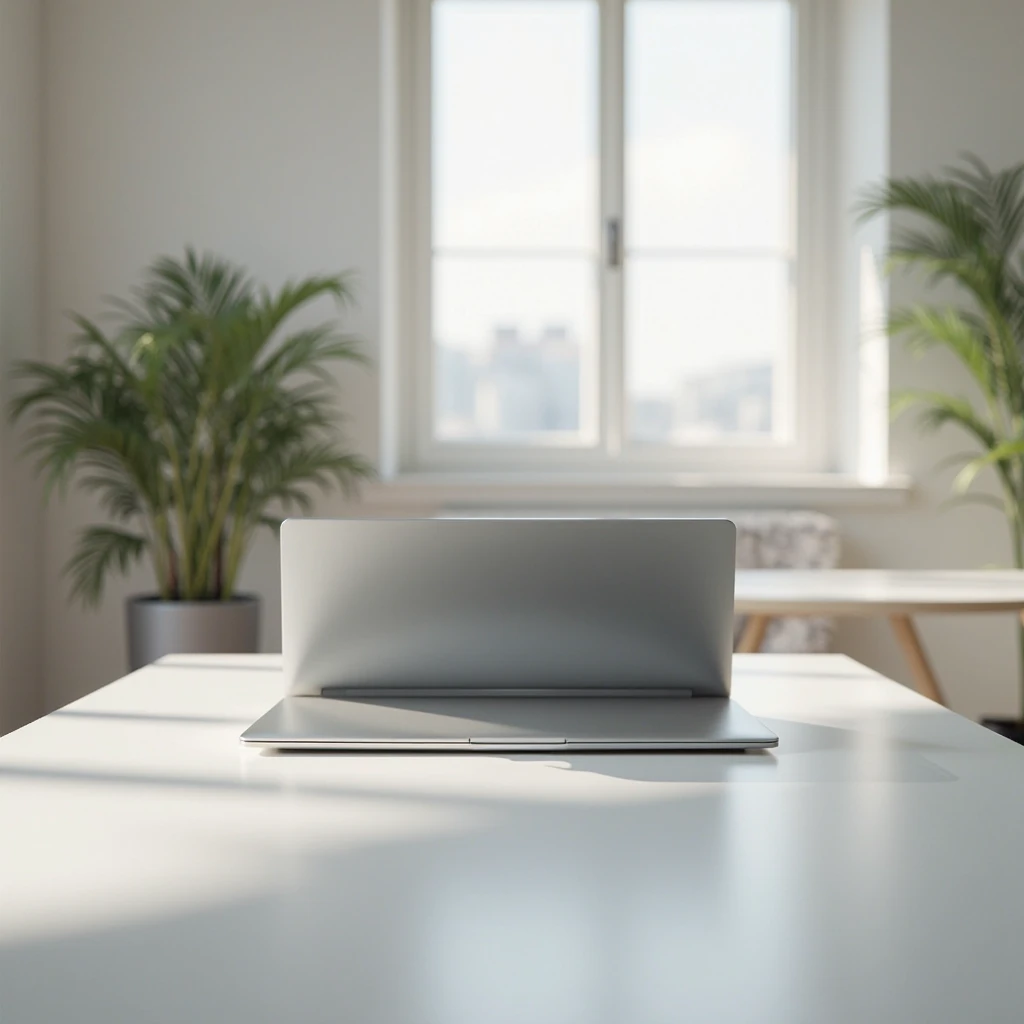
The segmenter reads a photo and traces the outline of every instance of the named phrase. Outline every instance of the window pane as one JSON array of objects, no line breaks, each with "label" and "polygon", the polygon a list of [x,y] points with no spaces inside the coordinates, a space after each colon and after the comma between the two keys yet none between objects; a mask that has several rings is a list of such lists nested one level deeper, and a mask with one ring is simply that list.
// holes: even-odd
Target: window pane
[{"label": "window pane", "polygon": [[626,225],[629,248],[786,247],[789,239],[791,162],[791,10],[786,0],[628,0],[626,30]]},{"label": "window pane", "polygon": [[435,0],[433,7],[433,235],[435,247],[552,247],[595,251],[599,216],[597,206],[597,6],[593,0]]},{"label": "window pane", "polygon": [[435,434],[439,439],[472,441],[505,440],[540,443],[550,440],[583,442],[592,439],[594,431],[593,399],[596,346],[596,275],[594,262],[586,259],[436,257],[434,263]]},{"label": "window pane", "polygon": [[634,441],[709,444],[727,437],[769,436],[780,428],[772,414],[777,390],[785,380],[789,331],[788,263],[784,260],[727,258],[704,259],[633,257],[628,268],[626,303],[629,432]]}]

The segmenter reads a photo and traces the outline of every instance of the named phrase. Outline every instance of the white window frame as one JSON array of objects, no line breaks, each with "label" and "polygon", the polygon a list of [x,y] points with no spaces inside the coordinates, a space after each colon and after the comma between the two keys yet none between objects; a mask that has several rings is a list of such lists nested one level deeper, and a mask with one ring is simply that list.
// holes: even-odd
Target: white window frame
[{"label": "white window frame", "polygon": [[[385,355],[396,363],[386,375],[393,383],[384,429],[394,448],[389,462],[396,472],[581,473],[623,478],[654,473],[748,474],[761,476],[835,470],[839,425],[834,414],[837,390],[831,382],[839,362],[833,349],[834,327],[830,249],[836,215],[833,186],[834,154],[832,55],[834,44],[828,0],[789,0],[793,11],[793,115],[795,162],[791,235],[795,249],[790,364],[789,440],[726,438],[712,446],[627,443],[622,436],[625,397],[622,264],[614,269],[604,260],[601,268],[599,363],[600,385],[597,445],[535,442],[520,446],[501,441],[438,441],[434,436],[434,340],[432,336],[431,19],[432,0],[397,0],[393,149],[395,163],[394,244],[395,343]],[[623,74],[625,0],[598,0],[600,31],[600,224],[613,217],[623,224],[624,160]],[[776,388],[776,403],[785,402]]]}]

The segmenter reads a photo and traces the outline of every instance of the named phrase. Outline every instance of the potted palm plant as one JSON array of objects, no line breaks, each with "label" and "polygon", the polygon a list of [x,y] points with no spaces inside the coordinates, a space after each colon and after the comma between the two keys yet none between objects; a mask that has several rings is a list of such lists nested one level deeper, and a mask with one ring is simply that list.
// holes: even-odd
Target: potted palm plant
[{"label": "potted palm plant", "polygon": [[[1024,244],[1024,162],[997,172],[970,154],[939,176],[888,179],[864,193],[860,213],[867,218],[890,212],[911,216],[910,221],[895,228],[888,254],[888,269],[922,270],[932,281],[955,285],[958,301],[941,305],[917,304],[892,311],[888,332],[919,354],[938,347],[953,353],[972,378],[978,400],[958,394],[913,390],[894,395],[893,414],[917,407],[926,430],[952,425],[968,435],[976,450],[962,457],[954,485],[956,499],[974,501],[998,508],[1008,524],[1014,565],[1024,569]],[[1013,720],[983,719],[984,724],[1024,744],[1024,691],[1020,718]],[[1000,496],[970,490],[981,472],[994,472]],[[1024,629],[1020,636],[1024,672]]]},{"label": "potted palm plant", "polygon": [[47,495],[73,481],[97,497],[110,522],[85,528],[65,569],[73,599],[98,604],[108,577],[147,557],[155,575],[156,592],[128,599],[129,662],[134,669],[166,653],[256,650],[258,641],[258,598],[236,592],[239,572],[256,531],[278,528],[283,512],[310,510],[310,489],[339,485],[347,491],[370,472],[366,463],[339,442],[336,387],[329,366],[362,358],[358,345],[329,322],[287,330],[292,316],[318,298],[331,297],[342,307],[352,298],[345,276],[309,277],[274,291],[256,284],[244,270],[220,258],[187,250],[183,259],[157,258],[129,300],[110,300],[110,328],[81,316],[72,316],[79,330],[63,363],[26,361],[15,369],[22,383],[10,409],[13,420],[27,419],[27,448],[45,479]]}]

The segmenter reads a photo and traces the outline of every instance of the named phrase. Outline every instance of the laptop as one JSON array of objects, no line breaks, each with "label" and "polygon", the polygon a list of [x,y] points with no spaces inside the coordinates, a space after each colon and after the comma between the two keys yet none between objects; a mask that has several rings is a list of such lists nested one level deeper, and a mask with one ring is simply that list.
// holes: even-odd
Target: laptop
[{"label": "laptop", "polygon": [[728,520],[553,519],[287,520],[282,527],[282,639],[286,697],[242,734],[242,743],[287,749],[459,751],[660,750],[736,750],[777,746],[777,737],[729,698],[733,632],[735,528]]}]

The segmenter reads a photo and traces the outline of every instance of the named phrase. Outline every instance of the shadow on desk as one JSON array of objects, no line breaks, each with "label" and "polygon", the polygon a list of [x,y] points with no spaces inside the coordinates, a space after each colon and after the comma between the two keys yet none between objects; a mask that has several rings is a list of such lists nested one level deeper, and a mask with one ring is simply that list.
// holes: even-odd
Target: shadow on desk
[{"label": "shadow on desk", "polygon": [[411,752],[278,751],[268,748],[260,752],[263,758],[405,758],[412,759],[481,758],[498,759],[511,763],[541,764],[558,771],[569,771],[645,783],[662,783],[672,785],[709,784],[854,784],[870,782],[923,783],[955,781],[956,776],[935,764],[926,754],[954,753],[951,747],[907,739],[880,746],[872,734],[835,726],[814,725],[764,717],[760,720],[781,737],[778,750],[753,750],[745,753],[705,751],[681,752],[654,751],[542,752],[516,754],[478,754]]},{"label": "shadow on desk", "polygon": [[[888,751],[882,756],[868,752],[865,756],[851,758],[849,748],[838,744],[829,748],[784,750],[784,741],[780,741],[780,751],[752,751],[745,754],[721,753],[668,754],[661,752],[622,754],[581,753],[567,756],[551,764],[555,768],[647,783],[740,785],[757,784],[777,785],[846,786],[868,783],[931,783],[955,781],[957,777],[918,752],[904,750]],[[778,723],[763,718],[769,728],[776,729]]]}]

